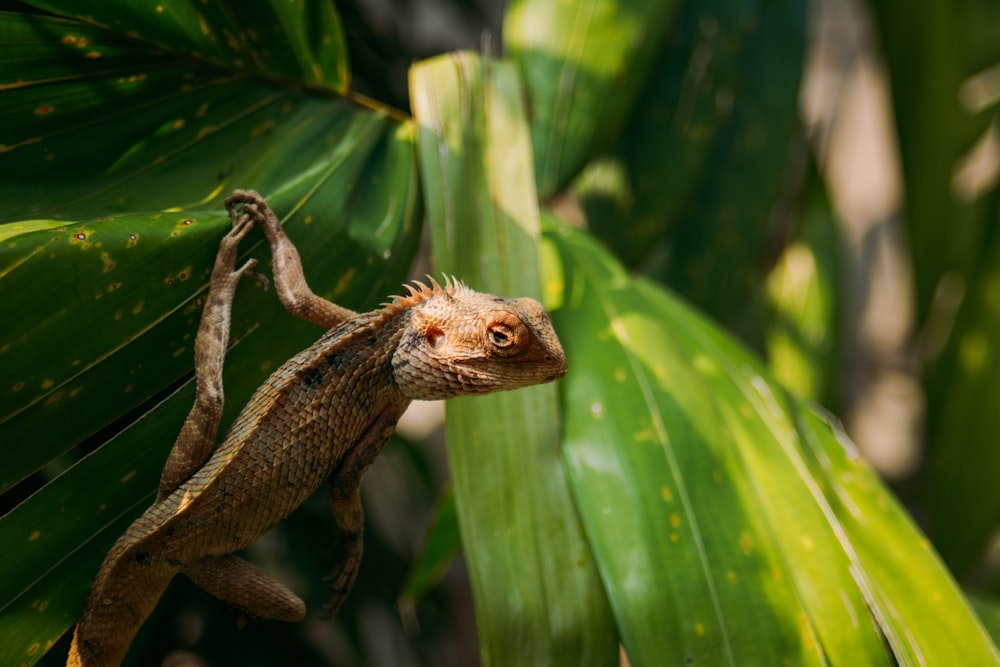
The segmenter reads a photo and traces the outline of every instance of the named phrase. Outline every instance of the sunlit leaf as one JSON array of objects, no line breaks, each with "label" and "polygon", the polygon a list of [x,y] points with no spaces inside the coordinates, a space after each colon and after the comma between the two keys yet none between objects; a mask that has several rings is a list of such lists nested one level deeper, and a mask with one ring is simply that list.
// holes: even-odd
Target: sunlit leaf
[{"label": "sunlit leaf", "polygon": [[553,317],[570,359],[587,359],[562,381],[566,456],[574,495],[632,664],[660,664],[673,660],[719,664],[892,664],[881,642],[884,633],[899,664],[997,664],[997,653],[944,568],[902,510],[848,443],[770,380],[761,365],[728,336],[675,297],[648,282],[628,277],[617,263],[583,233],[552,221],[547,236],[560,258],[565,297]]},{"label": "sunlit leaf", "polygon": [[[480,650],[484,664],[611,665],[617,658],[617,645],[601,586],[578,524],[557,452],[559,428],[556,386],[546,385],[505,393],[448,402],[447,435],[459,525],[474,594]],[[411,71],[411,93],[420,134],[419,143],[435,268],[468,281],[471,286],[507,296],[541,296],[538,268],[538,220],[529,141],[516,69],[510,64],[481,60],[472,54],[462,53],[417,64]]]}]

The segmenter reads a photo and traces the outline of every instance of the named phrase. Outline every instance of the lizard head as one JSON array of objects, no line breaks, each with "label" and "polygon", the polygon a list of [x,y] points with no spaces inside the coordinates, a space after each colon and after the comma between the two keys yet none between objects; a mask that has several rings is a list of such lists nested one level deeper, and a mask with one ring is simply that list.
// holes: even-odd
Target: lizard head
[{"label": "lizard head", "polygon": [[399,346],[393,355],[392,364],[396,384],[408,398],[429,400],[508,390],[552,381],[563,376],[567,367],[564,353],[547,312],[539,302],[530,298],[508,299],[474,291],[455,281],[450,281],[442,288],[434,282],[432,288],[411,291],[410,296],[397,298],[409,302],[410,319]]}]

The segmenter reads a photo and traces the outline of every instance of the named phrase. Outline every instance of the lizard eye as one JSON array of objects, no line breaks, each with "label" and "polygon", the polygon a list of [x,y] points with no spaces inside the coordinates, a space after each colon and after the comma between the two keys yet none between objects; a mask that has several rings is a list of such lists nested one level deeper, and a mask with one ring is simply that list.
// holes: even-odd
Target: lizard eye
[{"label": "lizard eye", "polygon": [[485,334],[488,347],[493,353],[499,356],[509,356],[517,353],[524,345],[528,336],[524,325],[517,316],[505,312],[497,314],[493,320],[487,325]]},{"label": "lizard eye", "polygon": [[510,329],[503,325],[497,325],[490,328],[488,334],[491,343],[497,347],[502,348],[508,347],[512,344],[513,340]]}]

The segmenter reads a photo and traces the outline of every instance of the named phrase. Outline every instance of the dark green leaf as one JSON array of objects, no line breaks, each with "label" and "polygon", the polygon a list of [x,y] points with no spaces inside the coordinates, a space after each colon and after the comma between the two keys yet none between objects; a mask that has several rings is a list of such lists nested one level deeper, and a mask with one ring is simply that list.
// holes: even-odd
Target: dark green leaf
[{"label": "dark green leaf", "polygon": [[569,182],[595,153],[606,146],[618,133],[646,75],[663,25],[669,25],[676,4],[675,0],[629,0],[623,3],[604,0],[584,0],[580,2],[550,2],[546,0],[517,0],[507,8],[504,23],[504,49],[519,66],[525,82],[531,113],[531,130],[539,195],[549,198]]},{"label": "dark green leaf", "polygon": [[[268,197],[300,250],[308,279],[317,293],[348,306],[373,305],[395,291],[412,258],[419,233],[420,205],[411,125],[328,92],[306,92],[307,87],[345,86],[318,70],[346,67],[336,30],[319,35],[337,20],[328,4],[314,14],[276,4],[265,46],[245,42],[225,57],[221,4],[190,14],[185,3],[115,6],[94,3],[94,13],[117,8],[94,23],[23,14],[0,13],[0,79],[5,103],[0,108],[0,194],[5,202],[0,239],[0,293],[12,316],[0,339],[0,449],[5,459],[0,489],[6,489],[82,441],[95,450],[0,519],[0,541],[25,546],[0,555],[0,645],[19,661],[33,661],[72,622],[101,553],[150,499],[167,452],[192,401],[191,390],[169,393],[191,373],[193,340],[207,279],[219,240],[230,225],[221,201],[234,188],[255,188]],[[234,309],[233,336],[240,341],[226,362],[227,424],[269,372],[320,335],[316,328],[283,312],[275,296],[249,284],[242,287]],[[243,257],[257,256],[267,271],[267,249],[257,231],[242,246]],[[76,452],[30,479],[34,489],[79,458]],[[220,31],[210,39],[190,26],[203,18]],[[282,30],[291,51],[264,53]],[[255,66],[239,64],[236,53],[259,56]],[[72,9],[86,14],[90,8],[73,2]]]},{"label": "dark green leaf", "polygon": [[582,202],[592,229],[629,265],[670,285],[726,324],[754,341],[760,281],[765,270],[767,243],[775,225],[774,210],[802,169],[797,122],[800,73],[806,34],[806,6],[794,0],[742,2],[738,0],[685,1],[675,22],[664,30],[665,39],[614,154],[597,167],[601,172],[584,176]]}]

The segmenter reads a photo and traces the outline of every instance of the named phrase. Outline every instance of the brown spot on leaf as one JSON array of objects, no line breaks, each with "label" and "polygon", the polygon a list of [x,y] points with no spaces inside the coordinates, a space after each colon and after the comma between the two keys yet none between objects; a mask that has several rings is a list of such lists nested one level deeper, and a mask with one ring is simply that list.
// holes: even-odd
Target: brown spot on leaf
[{"label": "brown spot on leaf", "polygon": [[44,106],[37,107],[34,111],[35,115],[46,115],[51,113],[55,108],[51,105],[42,105]]}]

